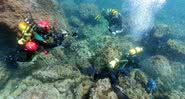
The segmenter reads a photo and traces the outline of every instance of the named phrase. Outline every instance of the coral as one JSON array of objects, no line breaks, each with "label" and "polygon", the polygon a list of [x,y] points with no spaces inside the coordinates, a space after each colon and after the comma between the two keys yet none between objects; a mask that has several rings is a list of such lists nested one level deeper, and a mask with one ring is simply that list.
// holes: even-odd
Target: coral
[{"label": "coral", "polygon": [[76,15],[78,11],[78,5],[77,5],[71,0],[64,0],[66,1],[62,1],[62,3],[60,2],[58,3],[62,5],[58,6],[61,7],[64,11],[66,16],[69,17],[73,15]]},{"label": "coral", "polygon": [[72,93],[76,90],[75,89],[77,82],[75,80],[69,79],[67,79],[63,81],[59,81],[55,82],[54,86],[56,86],[54,87],[58,89],[57,90],[62,94],[60,96],[64,99],[74,99],[72,98],[76,97],[74,93]]},{"label": "coral", "polygon": [[[66,58],[66,56],[64,52],[64,48],[61,46],[57,47],[56,47],[51,50],[50,51],[51,54],[58,60],[62,60]],[[46,56],[47,58],[47,55]]]},{"label": "coral", "polygon": [[3,84],[7,84],[6,83],[9,79],[11,75],[11,71],[8,70],[8,68],[6,68],[6,64],[2,62],[0,62],[0,87],[1,85],[0,89],[4,87],[1,87],[5,85]]},{"label": "coral", "polygon": [[119,59],[120,57],[120,53],[118,49],[113,47],[110,43],[110,46],[108,43],[107,46],[106,46],[98,51],[94,57],[93,61],[93,65],[95,66],[98,71],[105,68],[109,68],[108,65],[109,67],[109,62],[110,62],[116,58]]},{"label": "coral", "polygon": [[76,54],[77,53],[78,56],[82,58],[90,58],[92,56],[92,52],[91,54],[89,47],[88,46],[89,43],[88,42],[84,40],[85,41],[80,41],[72,43],[72,46],[71,44],[70,48],[73,52],[74,50]]},{"label": "coral", "polygon": [[74,58],[71,63],[75,63],[75,65],[77,65],[79,69],[87,68],[87,67],[91,66],[90,62],[89,61],[90,58],[92,57],[93,53],[89,47],[88,48],[89,43],[85,40],[81,41],[75,42],[73,42],[70,47],[70,49],[73,54],[68,57],[72,57]]},{"label": "coral", "polygon": [[80,16],[80,18],[87,21],[87,20],[92,21],[92,20],[95,21],[94,18],[95,18],[98,13],[99,15],[98,8],[93,4],[84,3],[80,4],[79,10]]},{"label": "coral", "polygon": [[144,88],[147,82],[147,79],[146,74],[142,71],[138,69],[135,69],[130,72],[130,76],[138,82],[139,82]]},{"label": "coral", "polygon": [[70,25],[76,27],[80,27],[84,25],[84,24],[78,17],[72,16],[71,16],[69,21]]},{"label": "coral", "polygon": [[170,27],[168,25],[164,24],[158,24],[155,28],[156,31],[154,32],[153,36],[156,38],[161,38],[170,34]]},{"label": "coral", "polygon": [[76,94],[76,96],[80,96],[81,99],[85,99],[89,98],[89,96],[90,90],[94,83],[95,82],[93,82],[89,79],[82,79],[81,83],[77,86],[76,91],[78,94]]},{"label": "coral", "polygon": [[81,76],[80,71],[79,73],[78,69],[71,67],[73,66],[65,65],[54,65],[52,66],[51,66],[37,70],[38,71],[33,72],[33,74],[32,74],[34,78],[38,79],[44,82],[53,82],[58,80],[69,79],[79,79]]},{"label": "coral", "polygon": [[175,60],[179,60],[183,61],[185,58],[185,49],[184,42],[183,42],[179,40],[173,39],[169,39],[167,42],[166,47],[167,45],[167,51],[171,53],[169,57],[172,55],[175,57],[176,56],[181,57]]},{"label": "coral", "polygon": [[[131,76],[127,77],[122,78],[122,77],[119,79],[120,83],[119,81],[119,85],[122,89],[122,92],[127,96],[128,96],[129,99],[150,99],[150,98],[149,94],[148,94],[143,86],[143,83],[139,83],[141,82],[136,80],[138,80],[138,78],[135,78]],[[134,74],[136,75],[138,74]],[[138,76],[134,76],[136,77]],[[144,79],[146,79],[145,77]]]},{"label": "coral", "polygon": [[49,85],[43,85],[39,86],[34,86],[29,88],[19,96],[15,99],[59,99],[60,98],[60,94],[58,90],[54,87]]},{"label": "coral", "polygon": [[169,26],[165,24],[160,24],[156,26],[155,26],[151,32],[150,31],[148,36],[147,34],[147,36],[143,38],[143,42],[142,42],[143,44],[147,49],[148,50],[152,53],[161,54],[165,53],[166,49],[167,49],[166,44],[167,40],[170,39],[170,36],[172,33]]},{"label": "coral", "polygon": [[111,85],[109,79],[102,79],[98,80],[98,81],[95,86],[96,87],[91,88],[90,95],[90,99],[118,99],[118,98],[115,92],[112,90]]},{"label": "coral", "polygon": [[185,97],[185,92],[177,90],[173,90],[169,95],[168,93],[168,99],[184,99]]},{"label": "coral", "polygon": [[[155,55],[157,56],[153,56],[143,61],[142,64],[143,67],[142,68],[144,71],[146,73],[152,77],[170,77],[173,73],[172,68],[171,70],[171,66],[168,59],[166,57],[159,55]],[[150,71],[151,70],[153,71]]]}]

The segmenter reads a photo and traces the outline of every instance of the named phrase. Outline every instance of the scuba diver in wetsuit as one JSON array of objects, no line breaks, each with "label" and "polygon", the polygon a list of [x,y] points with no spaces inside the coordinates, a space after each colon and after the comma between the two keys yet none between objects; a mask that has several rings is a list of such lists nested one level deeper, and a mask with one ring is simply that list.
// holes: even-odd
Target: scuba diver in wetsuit
[{"label": "scuba diver in wetsuit", "polygon": [[122,15],[121,14],[118,10],[114,9],[106,9],[108,10],[104,10],[103,9],[102,14],[107,21],[109,22],[109,26],[108,27],[109,31],[113,34],[118,34],[123,32],[124,31],[122,19]]},{"label": "scuba diver in wetsuit", "polygon": [[[12,51],[11,55],[10,55],[3,57],[3,60],[8,61],[19,61],[21,62],[30,61],[36,53],[41,51],[47,54],[48,52],[46,49],[55,47],[61,45],[65,37],[65,35],[67,35],[66,31],[64,31],[60,32],[51,30],[51,27],[48,21],[44,20],[41,20],[36,22],[31,18],[26,18],[25,20],[18,23],[18,28],[19,32],[17,34],[17,43],[18,45],[15,51]],[[50,40],[51,39],[53,40]]]},{"label": "scuba diver in wetsuit", "polygon": [[95,80],[97,79],[106,78],[110,78],[112,85],[116,85],[118,83],[118,79],[119,75],[124,75],[128,76],[131,69],[132,70],[134,68],[140,68],[138,59],[138,56],[141,52],[142,54],[143,48],[137,47],[135,48],[131,48],[125,56],[121,59],[120,60],[116,58],[109,62],[109,66],[108,66],[104,68],[99,72],[97,72],[94,74],[94,78]]}]

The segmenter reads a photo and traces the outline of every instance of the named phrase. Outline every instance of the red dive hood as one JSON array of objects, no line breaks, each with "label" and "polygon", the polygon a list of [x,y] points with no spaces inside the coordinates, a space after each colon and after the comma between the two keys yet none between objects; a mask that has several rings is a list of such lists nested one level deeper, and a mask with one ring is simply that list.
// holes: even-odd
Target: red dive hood
[{"label": "red dive hood", "polygon": [[38,26],[44,30],[45,31],[49,31],[50,30],[50,26],[49,21],[45,20],[41,20],[37,22]]},{"label": "red dive hood", "polygon": [[31,41],[29,42],[27,42],[25,46],[27,48],[25,50],[32,52],[35,52],[37,50],[38,46],[35,42]]}]

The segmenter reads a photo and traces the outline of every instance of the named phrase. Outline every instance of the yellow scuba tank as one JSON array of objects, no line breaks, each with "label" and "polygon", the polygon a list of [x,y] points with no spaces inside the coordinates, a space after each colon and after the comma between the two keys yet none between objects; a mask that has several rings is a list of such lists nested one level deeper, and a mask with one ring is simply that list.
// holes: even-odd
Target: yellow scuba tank
[{"label": "yellow scuba tank", "polygon": [[115,58],[115,59],[109,62],[109,65],[111,69],[112,69],[116,68],[119,62],[119,59]]},{"label": "yellow scuba tank", "polygon": [[111,10],[112,14],[113,16],[114,14],[114,16],[118,14],[119,12],[117,10],[113,9]]},{"label": "yellow scuba tank", "polygon": [[29,24],[23,21],[24,22],[19,22],[18,25],[18,29],[22,32],[28,29],[29,28]]},{"label": "yellow scuba tank", "polygon": [[18,44],[20,45],[24,45],[27,41],[31,40],[32,34],[33,34],[32,25],[27,22],[23,21],[18,23],[18,28],[20,31],[22,36],[20,36],[22,37],[18,39]]},{"label": "yellow scuba tank", "polygon": [[140,54],[143,50],[143,48],[139,47],[135,47],[137,48],[132,48],[130,49],[128,54],[132,56]]}]

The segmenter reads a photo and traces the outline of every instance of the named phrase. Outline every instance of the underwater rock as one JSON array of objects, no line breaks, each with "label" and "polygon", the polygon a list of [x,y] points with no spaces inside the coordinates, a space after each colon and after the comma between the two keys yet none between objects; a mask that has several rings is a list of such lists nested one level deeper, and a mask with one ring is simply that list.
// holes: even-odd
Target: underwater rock
[{"label": "underwater rock", "polygon": [[174,90],[169,94],[168,95],[168,99],[185,99],[185,92],[184,91]]},{"label": "underwater rock", "polygon": [[36,55],[32,61],[34,61],[35,65],[39,67],[45,67],[57,65],[61,63],[61,61],[57,59],[58,58],[53,55],[51,54],[53,53],[48,53],[47,55],[43,53],[39,53],[41,54]]},{"label": "underwater rock", "polygon": [[[50,1],[52,0],[43,0],[45,1],[39,0],[26,0],[16,1],[16,2],[13,0],[1,0],[0,3],[1,5],[0,10],[1,8],[0,13],[1,11],[0,16],[1,17],[0,22],[6,23],[10,28],[15,30],[15,29],[17,26],[18,25],[14,23],[18,23],[20,20],[24,20],[23,17],[27,17],[31,14],[34,18],[37,17],[44,16],[48,16],[49,14],[47,13],[53,9],[53,6],[50,6],[54,3]],[[48,5],[47,7],[47,11],[42,7],[39,6],[44,5],[46,8],[46,5]],[[40,2],[41,1],[43,2]],[[42,4],[39,4],[40,3]]]},{"label": "underwater rock", "polygon": [[58,3],[62,5],[58,6],[61,7],[64,11],[66,16],[69,17],[73,15],[79,14],[77,13],[79,8],[78,9],[78,5],[77,5],[72,1],[74,0],[66,0],[64,1],[58,0]]},{"label": "underwater rock", "polygon": [[170,37],[171,31],[169,26],[165,24],[160,24],[156,26],[155,26],[149,34],[144,37],[142,41],[142,42],[147,49],[148,50],[153,53],[161,54],[166,51],[163,49],[166,49],[166,43],[167,41]]},{"label": "underwater rock", "polygon": [[[170,55],[168,54],[169,57],[173,55],[175,57],[177,57],[177,59],[173,59],[176,60],[182,60],[180,61],[184,62],[185,56],[185,47],[184,42],[180,41],[181,40],[169,39],[166,44],[167,44],[167,49],[168,47],[167,51],[171,54]],[[181,58],[178,58],[179,56]]]},{"label": "underwater rock", "polygon": [[95,21],[95,18],[98,13],[99,15],[99,11],[96,5],[93,4],[83,3],[81,4],[80,5],[79,10],[80,8],[79,12],[80,14],[80,18],[86,21]]},{"label": "underwater rock", "polygon": [[4,84],[6,84],[6,83],[9,79],[11,75],[11,71],[7,69],[9,68],[6,68],[5,63],[1,62],[0,63],[0,89],[3,88]]},{"label": "underwater rock", "polygon": [[[35,79],[31,76],[26,76],[26,78],[24,79],[20,79],[20,78],[13,80],[9,80],[9,86],[8,84],[4,90],[4,94],[3,92],[4,96],[6,94],[12,95],[10,96],[16,97],[20,95],[24,92],[26,92],[24,91],[30,88],[30,87],[34,87],[38,85],[42,85],[43,83],[40,81],[36,79]],[[6,91],[6,89],[11,90],[9,89],[7,89],[11,86],[13,88],[11,89],[12,91],[9,91],[9,94],[8,91]]]},{"label": "underwater rock", "polygon": [[18,70],[16,71],[19,71],[15,73],[18,75],[26,75],[24,76],[31,74],[33,70],[34,71],[36,69],[41,68],[40,65],[35,65],[35,63],[33,62],[17,62],[18,66]]},{"label": "underwater rock", "polygon": [[61,98],[59,99],[74,99],[74,97],[76,97],[74,93],[75,88],[77,83],[75,80],[70,79],[66,79],[64,80],[55,82],[54,87],[58,89],[57,90],[62,94],[60,94]]},{"label": "underwater rock", "polygon": [[81,75],[79,71],[79,70],[69,65],[54,65],[52,66],[51,66],[37,70],[38,71],[33,72],[33,74],[32,74],[34,78],[38,79],[44,82],[53,82],[58,80],[69,79],[78,79],[82,76]]},{"label": "underwater rock", "polygon": [[100,79],[92,89],[91,87],[90,94],[90,98],[88,99],[118,99],[117,95],[116,94],[113,90],[111,86],[111,84],[109,80],[110,79]]},{"label": "underwater rock", "polygon": [[123,93],[127,96],[128,96],[129,99],[150,99],[150,97],[148,93],[146,91],[144,87],[142,82],[136,80],[131,76],[127,76],[129,77],[123,77],[125,78],[120,77],[119,80],[119,82],[120,80],[119,85],[122,89],[122,93]]},{"label": "underwater rock", "polygon": [[[66,56],[64,52],[64,50],[62,46],[58,46],[60,47],[56,47],[51,50],[50,51],[50,52],[54,57],[55,58],[58,60],[62,60],[61,61],[66,58]],[[46,57],[48,57],[47,54]]]},{"label": "underwater rock", "polygon": [[160,77],[170,77],[172,74],[173,73],[171,67],[169,60],[165,57],[160,55],[158,55],[150,57],[142,62],[142,66],[143,66],[142,68],[146,74],[148,74],[150,76],[155,78]]},{"label": "underwater rock", "polygon": [[88,99],[89,98],[90,90],[94,83],[95,82],[93,82],[89,79],[82,79],[82,80],[79,85],[78,85],[76,89],[76,93],[79,93],[75,95],[80,96],[79,98],[82,99]]},{"label": "underwater rock", "polygon": [[120,57],[120,53],[118,49],[113,47],[112,45],[106,44],[108,45],[98,51],[95,55],[94,57],[93,64],[96,68],[98,71],[105,68],[109,68],[108,65],[109,67],[109,62],[110,62],[116,58],[119,59]]},{"label": "underwater rock", "polygon": [[64,79],[66,80],[60,81],[55,82],[54,87],[55,85],[55,89],[56,87],[60,93],[61,99],[75,99],[73,98],[78,99],[87,99],[88,93],[90,88],[92,84],[92,82],[91,81],[86,79],[87,80],[82,80],[82,82],[77,80],[71,79]]},{"label": "underwater rock", "polygon": [[52,12],[56,9],[57,5],[57,2],[54,0],[32,0],[32,2],[35,1],[35,3],[39,6],[35,6],[37,7],[33,9],[38,9],[39,8],[45,10],[47,12]]},{"label": "underwater rock", "polygon": [[72,51],[68,53],[73,53],[68,57],[72,57],[75,59],[71,60],[70,64],[71,63],[73,63],[80,69],[87,68],[92,65],[90,64],[89,59],[92,57],[93,53],[92,53],[90,48],[88,47],[89,45],[89,43],[85,40],[82,41],[77,41],[72,43],[70,47],[70,51]]},{"label": "underwater rock", "polygon": [[31,87],[29,88],[25,91],[19,96],[15,99],[60,99],[60,94],[58,90],[54,87],[51,85],[39,85],[41,86],[37,86]]},{"label": "underwater rock", "polygon": [[135,69],[130,72],[130,77],[131,77],[141,84],[143,86],[145,86],[147,83],[147,78],[146,74],[142,71],[138,69]]},{"label": "underwater rock", "polygon": [[[39,53],[39,54],[34,56],[33,59],[29,62],[17,62],[18,66],[18,71],[20,71],[16,74],[22,75],[22,74],[26,75],[30,74],[34,71],[45,67],[56,65],[61,63],[62,62],[58,59],[56,59],[60,57],[62,53],[58,54],[58,56],[55,55],[57,54],[52,55],[52,53],[47,54],[47,55],[43,53]],[[55,53],[57,53],[56,51]]]},{"label": "underwater rock", "polygon": [[84,58],[88,59],[91,58],[92,54],[90,51],[91,51],[88,46],[90,44],[85,40],[81,41],[78,41],[71,44],[70,49],[76,53],[77,53],[77,54],[80,58]]},{"label": "underwater rock", "polygon": [[80,27],[84,25],[84,24],[78,17],[72,16],[71,15],[69,22],[72,26],[76,27]]},{"label": "underwater rock", "polygon": [[155,38],[159,38],[159,39],[164,37],[165,36],[166,36],[170,35],[170,27],[166,24],[158,24],[155,28],[154,27],[155,31],[153,34],[154,39]]}]

